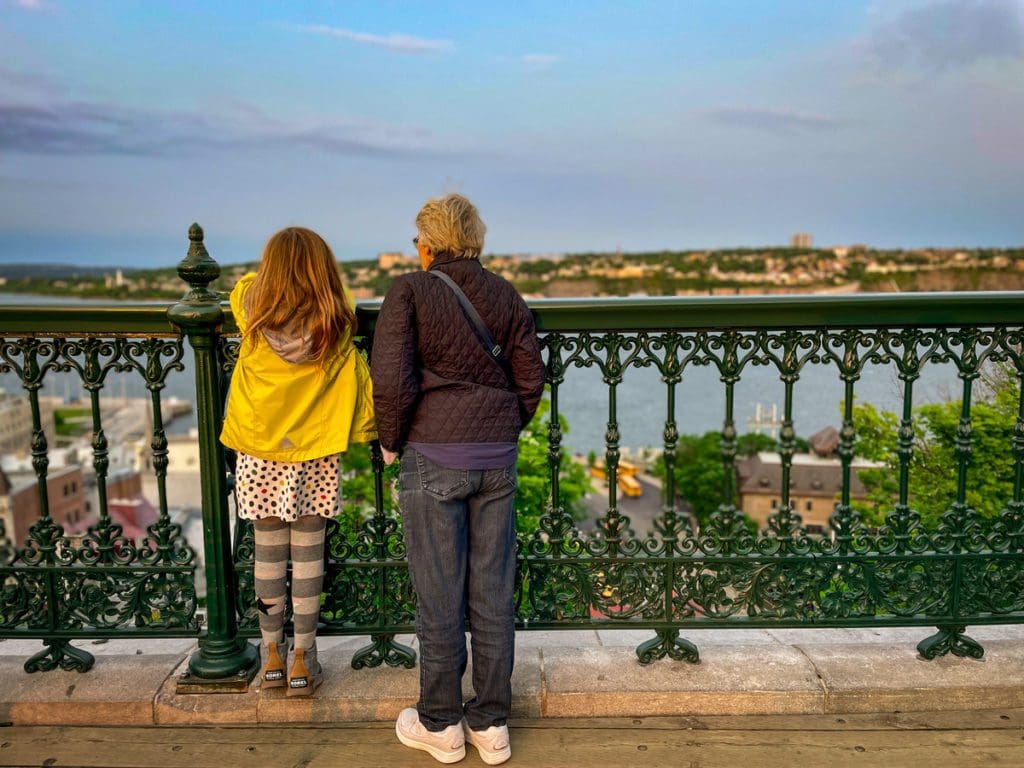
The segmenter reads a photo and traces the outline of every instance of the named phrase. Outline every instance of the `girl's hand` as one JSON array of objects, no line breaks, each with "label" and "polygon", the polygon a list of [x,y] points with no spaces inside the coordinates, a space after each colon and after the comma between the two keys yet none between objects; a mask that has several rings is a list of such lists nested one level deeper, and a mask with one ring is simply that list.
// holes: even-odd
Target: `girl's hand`
[{"label": "girl's hand", "polygon": [[381,450],[383,458],[385,465],[391,465],[395,461],[396,457],[396,453],[388,450],[382,447]]}]

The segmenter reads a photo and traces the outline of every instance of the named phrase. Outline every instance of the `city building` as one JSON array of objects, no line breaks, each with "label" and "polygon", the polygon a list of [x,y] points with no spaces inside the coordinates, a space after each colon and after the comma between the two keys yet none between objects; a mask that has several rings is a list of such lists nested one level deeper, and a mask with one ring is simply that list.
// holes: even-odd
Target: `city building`
[{"label": "city building", "polygon": [[412,269],[419,266],[419,259],[415,256],[407,256],[400,252],[380,252],[377,258],[378,268],[383,271],[388,271],[399,268],[404,269]]},{"label": "city building", "polygon": [[803,232],[799,232],[791,235],[790,245],[794,248],[809,248],[813,247],[813,238],[811,233]]},{"label": "city building", "polygon": [[[33,426],[31,406],[27,396],[10,394],[0,390],[0,454],[16,454],[24,456],[30,453],[33,433]],[[56,436],[54,424],[54,412],[60,401],[58,397],[40,396],[39,401],[42,427],[49,446],[55,446]]]},{"label": "city building", "polygon": [[7,542],[12,542],[16,541],[14,534],[14,522],[12,509],[10,503],[10,492],[13,485],[5,471],[0,466],[0,529],[2,529],[2,534],[0,534],[0,549],[1,551],[5,543],[4,538],[6,537]]},{"label": "city building", "polygon": [[135,471],[121,471],[108,478],[106,486],[108,502],[108,512],[112,520],[122,526],[123,534],[134,541],[140,541],[146,534],[147,527],[157,521],[158,515],[156,509],[144,495],[141,473]]},{"label": "city building", "polygon": [[[47,491],[50,514],[54,522],[62,527],[66,536],[74,538],[84,535],[90,526],[97,522],[100,514],[95,476],[86,476],[79,465],[69,465],[51,472],[47,478]],[[146,534],[147,527],[157,521],[158,515],[155,508],[143,494],[143,477],[138,471],[118,471],[107,478],[106,485],[108,514],[112,521],[122,527],[123,535],[138,543]],[[31,528],[39,519],[39,491],[37,479],[23,475],[13,483],[7,472],[0,468],[0,520],[10,541],[17,544],[25,543]]]},{"label": "city building", "polygon": [[[81,466],[71,465],[48,473],[46,484],[49,510],[51,519],[67,531],[81,531],[87,524],[87,507]],[[22,482],[16,487],[8,480],[8,476],[0,470],[0,491],[7,500],[7,512],[4,519],[11,542],[24,542],[32,525],[40,518],[40,504],[38,482],[34,479]]]},{"label": "city building", "polygon": [[[164,486],[168,507],[172,509],[185,510],[201,507],[202,497],[198,437],[195,429],[186,434],[168,436],[168,461]],[[156,506],[159,499],[159,485],[152,462],[152,450],[148,441],[140,440],[134,444],[136,455],[134,465],[142,474],[142,494]]]},{"label": "city building", "polygon": [[[822,533],[826,530],[842,489],[842,464],[836,453],[839,443],[838,431],[829,427],[810,437],[811,453],[793,455],[790,473],[790,503],[794,512],[800,515],[809,533]],[[782,498],[782,468],[779,453],[763,452],[736,462],[739,479],[739,508],[762,527],[766,524],[769,516],[777,512]],[[850,493],[851,501],[862,501],[868,498],[867,490],[860,478],[857,471],[883,466],[877,463],[855,458],[851,464]]]}]

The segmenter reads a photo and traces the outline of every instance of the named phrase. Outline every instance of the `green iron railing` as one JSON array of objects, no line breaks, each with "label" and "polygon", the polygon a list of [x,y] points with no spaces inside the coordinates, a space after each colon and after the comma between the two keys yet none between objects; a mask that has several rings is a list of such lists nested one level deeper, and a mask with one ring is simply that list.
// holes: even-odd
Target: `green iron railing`
[{"label": "green iron railing", "polygon": [[[917,646],[927,659],[950,652],[980,658],[983,648],[964,633],[969,624],[1020,623],[1024,617],[1024,398],[1005,448],[1013,463],[1012,490],[995,520],[982,520],[966,501],[973,473],[987,470],[972,465],[972,394],[985,365],[1000,363],[1024,380],[1024,294],[988,293],[659,299],[551,300],[532,302],[546,360],[551,406],[548,428],[549,500],[535,532],[520,536],[517,607],[519,629],[647,628],[653,636],[636,650],[642,663],[663,657],[698,661],[698,649],[679,632],[724,627],[932,626],[939,630]],[[203,681],[248,680],[257,660],[244,638],[257,635],[252,586],[252,527],[240,522],[229,539],[229,481],[218,439],[223,387],[237,353],[237,330],[208,285],[219,273],[194,225],[190,253],[178,270],[192,290],[171,309],[137,306],[0,308],[0,368],[17,373],[33,407],[32,454],[42,513],[24,542],[0,541],[0,637],[42,638],[45,648],[25,664],[27,670],[90,667],[92,657],[69,644],[74,639],[129,636],[199,636],[200,648],[190,661],[190,674]],[[353,655],[352,666],[414,665],[414,652],[394,639],[411,630],[415,607],[399,519],[385,510],[382,457],[374,445],[375,511],[356,534],[329,528],[322,634],[370,635],[373,642]],[[152,462],[160,491],[159,518],[141,542],[128,541],[109,517],[103,492],[108,457],[98,393],[111,370],[143,376],[153,405]],[[50,371],[77,372],[92,401],[93,460],[100,500],[100,518],[80,541],[71,542],[49,516],[46,486],[48,455],[37,394]],[[809,536],[792,502],[789,483],[797,443],[793,424],[796,387],[808,365],[832,366],[844,388],[839,452],[843,482],[827,536]],[[609,480],[608,508],[592,533],[582,534],[560,501],[559,474],[563,451],[558,398],[567,376],[580,367],[598,370],[608,391],[605,461]],[[198,621],[194,555],[169,517],[165,492],[167,442],[160,417],[160,398],[169,370],[181,370],[186,337],[194,357],[203,497],[204,565],[207,584],[206,627]],[[666,468],[663,512],[649,535],[635,536],[614,494],[620,458],[619,386],[637,368],[655,368],[664,387],[663,460]],[[752,365],[775,369],[785,392],[780,438],[781,500],[763,531],[752,533],[737,505],[735,389]],[[853,408],[858,383],[867,366],[886,366],[895,371],[904,394],[898,441],[898,495],[878,528],[866,527],[850,498],[857,425]],[[698,531],[678,506],[674,475],[678,443],[676,392],[691,370],[715,369],[724,389],[720,453],[724,476],[720,507]],[[916,445],[912,409],[916,384],[927,365],[953,364],[961,385],[961,409],[950,473],[956,476],[956,493],[937,528],[925,530],[908,489]],[[377,305],[360,306],[362,349],[370,348]]]}]

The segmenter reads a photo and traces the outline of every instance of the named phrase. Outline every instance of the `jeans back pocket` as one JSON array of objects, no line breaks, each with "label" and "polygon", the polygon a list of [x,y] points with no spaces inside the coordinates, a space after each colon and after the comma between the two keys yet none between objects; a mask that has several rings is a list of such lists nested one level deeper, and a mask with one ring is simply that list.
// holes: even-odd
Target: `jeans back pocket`
[{"label": "jeans back pocket", "polygon": [[416,457],[417,470],[421,488],[425,491],[438,498],[448,498],[469,484],[469,471],[464,469],[451,469],[440,466],[421,454],[417,452]]}]

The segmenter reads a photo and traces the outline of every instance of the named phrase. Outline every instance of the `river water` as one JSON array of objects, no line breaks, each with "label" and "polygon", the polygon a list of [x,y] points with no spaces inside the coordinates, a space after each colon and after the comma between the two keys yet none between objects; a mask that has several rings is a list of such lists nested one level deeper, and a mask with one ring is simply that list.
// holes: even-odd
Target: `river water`
[{"label": "river water", "polygon": [[[662,446],[667,406],[667,385],[661,382],[658,372],[650,369],[631,369],[617,389],[616,407],[621,445],[631,447]],[[570,430],[564,441],[576,452],[603,451],[609,408],[608,389],[595,370],[573,370],[568,373],[565,384],[559,389],[559,407],[568,419]],[[808,365],[794,387],[794,425],[797,435],[806,437],[829,425],[839,428],[844,388],[834,365]],[[714,368],[690,368],[676,389],[676,423],[679,434],[700,434],[722,428],[725,414],[725,389]],[[780,419],[784,400],[784,387],[774,369],[749,366],[734,391],[734,417],[739,434],[755,430],[751,424],[759,404],[764,412],[776,406]],[[893,368],[876,367],[867,369],[854,388],[857,402],[869,402],[882,409],[898,412],[902,407],[902,388]],[[915,388],[914,403],[931,402],[950,398],[959,392],[954,368],[949,365],[937,365],[926,369]]]},{"label": "river water", "polygon": [[[621,446],[633,449],[662,446],[667,404],[667,389],[656,370],[648,368],[630,368],[618,388],[616,405]],[[610,396],[598,370],[571,368],[559,390],[559,407],[570,427],[562,442],[566,450],[579,453],[604,451]],[[843,387],[834,364],[807,365],[794,389],[794,424],[797,435],[806,437],[828,425],[839,427]],[[714,367],[691,367],[676,389],[676,423],[679,434],[697,434],[721,429],[725,411],[724,388]],[[781,415],[784,387],[773,368],[748,366],[735,390],[734,415],[738,432],[754,431],[749,424],[759,404],[768,412],[774,404]],[[892,366],[867,367],[855,390],[857,399],[891,411],[901,410],[902,389]],[[947,364],[927,366],[915,388],[915,403],[932,402],[960,396],[954,366]],[[103,393],[113,397],[149,397],[139,374],[109,374]],[[42,393],[70,400],[85,395],[75,375],[49,371]],[[185,350],[186,371],[169,373],[165,394],[191,401],[195,399],[190,350]],[[68,304],[76,301],[57,297],[35,297],[0,293],[0,304]],[[14,373],[0,374],[0,386],[12,394],[23,391]],[[195,416],[176,419],[167,431],[180,434],[195,425]]]}]

